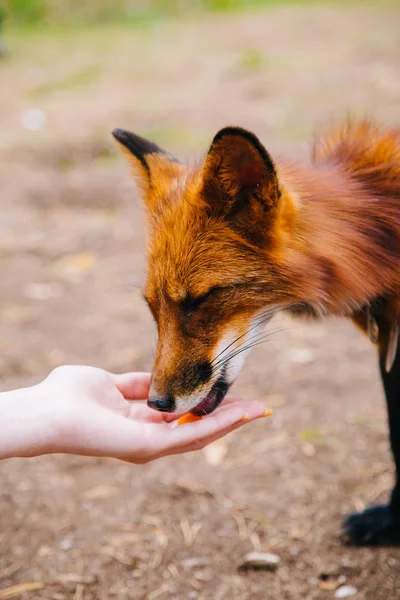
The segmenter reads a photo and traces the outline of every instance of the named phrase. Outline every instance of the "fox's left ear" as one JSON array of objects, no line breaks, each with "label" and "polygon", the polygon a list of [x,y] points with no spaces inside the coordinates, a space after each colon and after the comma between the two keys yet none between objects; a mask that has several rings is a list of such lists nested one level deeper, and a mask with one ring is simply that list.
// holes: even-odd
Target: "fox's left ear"
[{"label": "fox's left ear", "polygon": [[144,193],[144,201],[151,210],[165,189],[179,173],[183,167],[179,161],[156,144],[131,132],[119,129],[113,129],[112,134],[122,147],[122,150],[134,168],[134,173],[138,178],[140,187]]},{"label": "fox's left ear", "polygon": [[277,175],[273,161],[265,148],[254,134],[244,129],[237,127],[226,127],[219,131],[214,138],[207,155],[203,170],[203,193],[204,199],[214,213],[222,215],[240,212],[266,212],[274,209],[277,205],[280,195]]}]

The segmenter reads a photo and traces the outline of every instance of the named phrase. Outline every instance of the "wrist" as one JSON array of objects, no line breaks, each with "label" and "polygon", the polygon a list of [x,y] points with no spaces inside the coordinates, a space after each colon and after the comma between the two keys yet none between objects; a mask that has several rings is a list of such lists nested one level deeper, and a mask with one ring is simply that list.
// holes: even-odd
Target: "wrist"
[{"label": "wrist", "polygon": [[0,458],[23,457],[33,457],[47,453],[56,445],[57,433],[57,427],[51,409],[51,403],[44,393],[42,395],[41,384],[30,387],[6,392],[0,394]]}]

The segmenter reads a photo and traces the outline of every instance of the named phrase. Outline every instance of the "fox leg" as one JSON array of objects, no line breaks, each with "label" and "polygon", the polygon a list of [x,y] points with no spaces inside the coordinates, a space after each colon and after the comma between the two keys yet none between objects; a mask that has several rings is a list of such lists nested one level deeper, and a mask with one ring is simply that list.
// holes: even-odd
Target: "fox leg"
[{"label": "fox leg", "polygon": [[[352,542],[359,544],[376,544],[388,542],[400,542],[400,348],[397,347],[392,368],[387,372],[387,357],[390,332],[390,323],[385,319],[377,318],[376,322],[379,329],[379,366],[387,403],[389,428],[390,432],[390,441],[396,469],[396,479],[389,503],[385,505],[380,505],[369,508],[362,512],[349,515],[344,522],[344,531]],[[359,319],[355,319],[358,325],[364,326]]]}]

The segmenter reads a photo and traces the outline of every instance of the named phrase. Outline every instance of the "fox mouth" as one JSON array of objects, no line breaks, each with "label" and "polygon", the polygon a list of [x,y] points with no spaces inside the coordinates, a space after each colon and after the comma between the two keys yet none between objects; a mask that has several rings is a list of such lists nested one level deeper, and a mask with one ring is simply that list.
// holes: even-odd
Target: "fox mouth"
[{"label": "fox mouth", "polygon": [[214,384],[210,390],[208,394],[197,406],[190,411],[192,415],[199,416],[203,416],[209,414],[215,410],[221,403],[225,396],[229,388],[229,384],[225,378],[223,374]]}]

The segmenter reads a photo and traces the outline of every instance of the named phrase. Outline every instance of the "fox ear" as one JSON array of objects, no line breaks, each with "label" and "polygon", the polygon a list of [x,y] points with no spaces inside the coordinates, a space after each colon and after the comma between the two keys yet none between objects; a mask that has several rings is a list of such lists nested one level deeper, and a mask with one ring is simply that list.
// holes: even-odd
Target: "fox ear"
[{"label": "fox ear", "polygon": [[208,152],[203,170],[203,193],[204,199],[214,214],[231,215],[241,212],[266,212],[276,207],[280,196],[278,180],[274,164],[267,151],[255,135],[247,130],[237,127],[226,127],[219,131],[214,138]]},{"label": "fox ear", "polygon": [[120,129],[113,129],[112,134],[121,146],[122,150],[134,168],[134,173],[139,177],[139,184],[144,193],[146,204],[151,208],[157,197],[157,191],[167,186],[179,172],[182,168],[180,162],[171,155],[156,144],[141,137],[133,133]]}]

